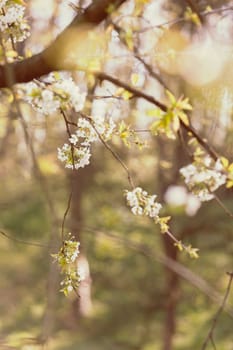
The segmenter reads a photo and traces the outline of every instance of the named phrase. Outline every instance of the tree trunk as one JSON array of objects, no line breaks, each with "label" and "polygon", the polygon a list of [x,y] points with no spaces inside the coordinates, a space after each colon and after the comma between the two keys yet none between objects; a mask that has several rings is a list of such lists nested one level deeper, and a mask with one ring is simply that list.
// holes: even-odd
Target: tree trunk
[{"label": "tree trunk", "polygon": [[[165,296],[166,294],[165,311],[164,332],[163,341],[163,345],[162,350],[172,350],[173,337],[175,333],[176,325],[176,309],[178,301],[179,293],[179,280],[178,275],[169,269],[166,268],[166,289]],[[177,249],[169,237],[163,234],[164,249],[167,256],[168,257],[176,261],[177,261]]]},{"label": "tree trunk", "polygon": [[[178,275],[169,269],[165,268],[166,279],[165,290],[165,295],[166,295],[164,312],[165,314],[164,326],[163,341],[162,350],[173,350],[173,338],[175,333],[176,327],[176,310],[178,302],[179,292],[179,279]],[[174,181],[178,173],[177,168],[182,160],[183,154],[180,148],[180,144],[176,144],[175,148],[173,145],[173,155],[170,151],[170,146],[167,142],[164,148],[164,140],[161,138],[157,138],[157,143],[160,155],[160,159],[169,161],[172,156],[176,159],[176,165],[173,169],[172,177]],[[178,260],[178,252],[177,247],[174,246],[174,243],[168,235],[164,234],[162,236],[162,240],[164,251],[167,257],[176,261]],[[172,183],[171,175],[168,176],[166,169],[165,170],[160,166],[158,170],[158,175],[160,186],[160,199],[164,198],[164,195],[170,183]]]},{"label": "tree trunk", "polygon": [[81,236],[83,221],[83,217],[82,202],[83,196],[85,192],[85,181],[88,176],[89,168],[81,169],[77,171],[73,171],[70,177],[71,181],[71,186],[72,195],[70,213],[70,230],[75,239],[80,242],[80,250],[81,252],[77,263],[77,267],[81,273],[82,281],[80,282],[79,293],[80,297],[76,299],[73,303],[73,311],[75,318],[82,316],[86,316],[90,314],[92,308],[91,293],[91,279],[89,265],[88,260],[86,256],[84,251],[84,247],[82,243],[82,234]]}]

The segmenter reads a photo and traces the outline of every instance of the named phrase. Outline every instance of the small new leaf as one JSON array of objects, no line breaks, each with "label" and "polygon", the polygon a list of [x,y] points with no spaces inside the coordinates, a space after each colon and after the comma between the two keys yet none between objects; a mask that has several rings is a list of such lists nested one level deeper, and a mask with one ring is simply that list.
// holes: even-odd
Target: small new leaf
[{"label": "small new leaf", "polygon": [[139,75],[137,73],[133,73],[131,76],[131,79],[132,85],[136,86],[139,80]]},{"label": "small new leaf", "polygon": [[199,254],[198,253],[199,249],[195,248],[193,248],[190,244],[187,248],[186,246],[186,251],[187,251],[190,257],[195,259],[199,258]]},{"label": "small new leaf", "polygon": [[177,241],[179,242],[174,243],[174,247],[175,245],[177,247],[179,251],[183,251],[184,250],[183,245],[181,241]]},{"label": "small new leaf", "polygon": [[165,217],[158,217],[156,220],[156,224],[157,222],[160,226],[161,233],[164,234],[168,232],[169,228],[168,221],[172,218],[169,216]]}]

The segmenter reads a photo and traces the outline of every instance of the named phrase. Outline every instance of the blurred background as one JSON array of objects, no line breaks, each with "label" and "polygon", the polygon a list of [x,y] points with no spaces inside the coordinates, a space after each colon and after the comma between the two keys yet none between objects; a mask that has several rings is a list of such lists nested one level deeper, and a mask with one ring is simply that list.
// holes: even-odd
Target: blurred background
[{"label": "blurred background", "polygon": [[[177,238],[200,249],[200,259],[193,260],[178,251],[171,241],[149,220],[134,216],[126,206],[123,191],[129,187],[125,172],[107,149],[100,142],[95,145],[90,166],[75,172],[64,168],[57,159],[57,147],[61,147],[67,138],[64,122],[60,115],[42,116],[22,101],[22,108],[40,169],[47,182],[47,196],[41,189],[41,184],[35,177],[29,150],[25,142],[22,127],[12,106],[7,91],[1,93],[0,128],[0,160],[1,164],[0,229],[9,236],[0,235],[0,264],[1,268],[0,291],[0,349],[115,350],[196,350],[201,348],[226,290],[229,278],[225,272],[233,270],[233,229],[232,219],[216,200],[201,203],[186,190],[178,169],[191,162],[187,146],[188,135],[183,134],[175,141],[162,136],[154,137],[145,132],[138,133],[139,140],[129,140],[130,148],[115,136],[111,145],[126,163],[136,183],[150,193],[156,193],[163,206],[163,214],[172,216],[171,227]],[[136,1],[128,1],[112,15],[112,20],[99,27],[106,41],[105,54],[101,59],[102,69],[160,100],[165,101],[164,86],[177,96],[186,95],[193,106],[192,123],[203,137],[221,154],[233,161],[232,85],[233,77],[232,63],[233,1]],[[113,84],[94,82],[92,77],[80,71],[71,74],[81,89],[87,92],[86,112],[92,115],[111,115],[117,123],[123,119],[135,129],[146,130],[153,117],[153,106],[141,99],[114,98],[114,94],[119,92]],[[29,56],[39,52],[50,43],[81,9],[91,3],[83,1],[76,2],[49,0],[26,1],[26,16],[31,27],[31,36],[17,48],[21,54]],[[59,249],[62,220],[72,190],[71,206],[66,221],[66,232],[72,232],[81,243],[80,267],[84,277],[80,287],[80,298],[73,294],[66,298],[59,290],[61,277],[50,255]],[[231,291],[226,309],[222,314],[214,333],[215,343],[218,349],[233,350],[233,291]],[[226,208],[233,213],[232,190],[220,189],[217,194]],[[88,45],[78,54],[79,40],[75,41],[72,36],[71,46],[75,49],[70,59],[80,61]],[[52,210],[47,204],[49,198],[52,202]],[[140,150],[137,144],[147,145]]]}]

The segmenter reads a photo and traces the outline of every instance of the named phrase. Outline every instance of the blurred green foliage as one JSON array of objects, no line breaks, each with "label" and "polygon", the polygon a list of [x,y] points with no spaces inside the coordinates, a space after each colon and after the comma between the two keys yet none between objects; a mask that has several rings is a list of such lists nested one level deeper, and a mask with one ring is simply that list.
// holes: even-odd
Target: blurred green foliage
[{"label": "blurred green foliage", "polygon": [[[82,231],[83,247],[89,260],[92,280],[93,313],[86,318],[77,319],[74,315],[73,304],[75,296],[66,299],[57,292],[59,298],[55,312],[55,330],[48,348],[61,350],[135,349],[151,350],[161,349],[164,317],[167,297],[166,290],[166,269],[156,261],[156,254],[160,254],[162,250],[160,233],[150,221],[135,217],[126,209],[120,188],[124,188],[124,177],[119,172],[110,156],[101,169],[95,170],[95,176],[85,189],[85,195],[83,199],[84,222]],[[1,270],[0,291],[1,295],[0,311],[3,316],[0,326],[3,341],[17,349],[41,349],[35,342],[40,333],[46,301],[46,282],[49,259],[46,248],[28,246],[8,240],[2,236],[0,250]],[[173,209],[174,228],[177,231],[194,230],[187,240],[199,248],[201,257],[198,261],[191,261],[184,255],[180,256],[182,262],[194,272],[203,277],[215,288],[224,294],[227,283],[225,272],[231,269],[233,246],[230,240],[232,224],[222,209],[213,202],[203,206],[193,218],[187,217],[182,208]],[[11,237],[48,244],[49,238],[49,227],[46,208],[39,191],[34,182],[18,179],[21,183],[20,188],[8,197],[6,192],[1,206],[0,219],[2,229],[6,230]],[[178,306],[176,317],[177,329],[174,341],[174,350],[196,350],[200,347],[207,333],[218,305],[188,282],[181,279]],[[222,349],[232,349],[232,319],[224,312],[214,334],[216,343]],[[61,174],[49,180],[53,182],[53,196],[65,205],[67,193],[65,187],[61,190],[60,183],[64,180]],[[154,252],[154,257],[144,255],[136,248],[145,245]],[[232,204],[227,198],[225,203],[230,208]],[[95,157],[100,157],[102,151]]]}]

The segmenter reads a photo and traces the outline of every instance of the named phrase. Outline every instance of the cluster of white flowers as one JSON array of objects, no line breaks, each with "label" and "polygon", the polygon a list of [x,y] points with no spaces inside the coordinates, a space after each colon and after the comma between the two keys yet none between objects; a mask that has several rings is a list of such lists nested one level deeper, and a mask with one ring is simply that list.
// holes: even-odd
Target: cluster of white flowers
[{"label": "cluster of white flowers", "polygon": [[64,244],[62,248],[63,256],[67,264],[73,263],[77,258],[80,252],[79,250],[80,244],[80,242],[75,241],[71,239],[69,240],[64,241]]},{"label": "cluster of white flowers", "polygon": [[127,203],[131,208],[132,213],[135,215],[143,215],[148,216],[152,218],[156,218],[159,216],[159,212],[162,207],[163,206],[159,203],[155,201],[157,197],[156,195],[149,195],[146,191],[139,187],[137,187],[130,191],[126,190],[125,192]]},{"label": "cluster of white flowers", "polygon": [[53,91],[48,89],[42,89],[34,82],[30,82],[27,84],[25,84],[25,100],[31,104],[33,108],[41,113],[46,115],[51,114],[57,111],[57,110],[60,106],[59,100],[55,97]]},{"label": "cluster of white flowers", "polygon": [[65,167],[67,168],[76,169],[83,168],[90,163],[90,159],[91,155],[90,151],[90,147],[79,146],[79,147],[71,145],[65,143],[62,148],[58,148],[58,159],[63,162],[65,162]]},{"label": "cluster of white flowers", "polygon": [[81,111],[83,109],[86,98],[86,93],[84,92],[81,93],[79,88],[77,84],[75,84],[75,83],[71,77],[67,78],[69,79],[63,79],[55,82],[52,86],[52,88],[54,92],[60,99],[61,106],[59,106],[63,109],[67,109],[67,104],[77,112]]},{"label": "cluster of white flowers", "polygon": [[96,116],[94,117],[93,118],[93,123],[94,127],[100,136],[106,141],[110,139],[111,139],[116,127],[116,125],[111,117],[107,118],[109,119],[107,121],[104,116]]},{"label": "cluster of white flowers", "polygon": [[76,145],[78,142],[79,141],[82,146],[90,146],[90,144],[98,139],[98,137],[93,127],[90,122],[87,119],[83,118],[79,118],[78,120],[76,133],[72,135],[72,137],[68,140],[72,143]]},{"label": "cluster of white flowers", "polygon": [[16,3],[16,1],[2,0],[0,3],[0,29],[5,40],[9,39],[10,37],[13,38],[13,41],[16,42],[25,40],[29,35],[29,27],[26,21],[23,17],[24,17],[25,7],[22,5]]},{"label": "cluster of white flowers", "polygon": [[8,0],[1,0],[0,3],[0,7],[1,9],[6,5],[7,1]]},{"label": "cluster of white flowers", "polygon": [[205,156],[201,162],[195,162],[184,167],[180,169],[180,173],[183,175],[185,182],[188,187],[192,192],[194,194],[202,201],[208,201],[214,198],[213,192],[219,188],[222,185],[226,183],[227,177],[223,170],[224,170],[220,160],[217,160],[213,165],[213,162],[209,156]]},{"label": "cluster of white flowers", "polygon": [[77,129],[75,133],[70,136],[69,140],[70,144],[65,143],[62,148],[58,148],[58,159],[66,163],[65,167],[68,168],[77,169],[85,166],[89,164],[91,155],[90,151],[92,143],[98,140],[98,137],[101,136],[104,140],[108,140],[112,135],[115,128],[115,124],[111,118],[106,122],[103,118],[98,118],[97,117],[88,119],[84,118],[79,118],[77,124]]},{"label": "cluster of white flowers", "polygon": [[25,94],[25,100],[32,105],[33,108],[43,114],[48,115],[53,113],[62,108],[64,110],[68,107],[72,108],[77,112],[83,109],[86,97],[86,93],[83,92],[81,93],[79,88],[74,82],[71,78],[56,81],[52,81],[50,84],[46,85],[43,83],[38,84],[34,82],[30,82],[26,84],[25,83],[23,87]]},{"label": "cluster of white flowers", "polygon": [[[60,283],[62,287],[61,291],[66,295],[67,295],[75,289],[77,289],[81,280],[81,278],[77,269],[76,264],[74,264],[78,257],[80,252],[79,249],[80,243],[76,241],[75,241],[73,237],[71,237],[71,238],[64,241],[62,246],[60,250],[57,254],[52,254],[53,257],[58,263],[64,276],[64,278]],[[68,235],[71,236],[71,234]]]},{"label": "cluster of white flowers", "polygon": [[66,296],[75,289],[77,289],[79,285],[80,279],[78,272],[74,270],[72,273],[66,274],[64,278],[60,283],[60,284],[62,287],[62,289],[60,291],[64,293],[65,295]]}]

